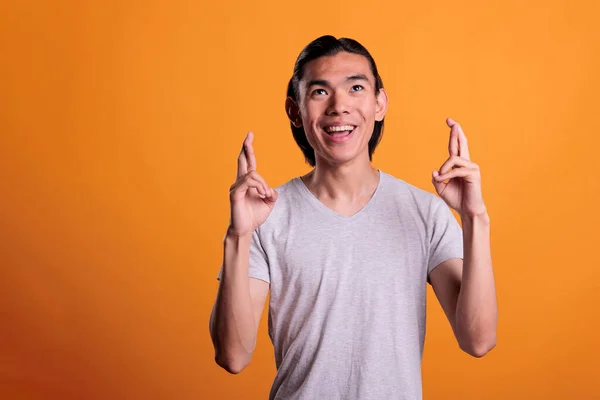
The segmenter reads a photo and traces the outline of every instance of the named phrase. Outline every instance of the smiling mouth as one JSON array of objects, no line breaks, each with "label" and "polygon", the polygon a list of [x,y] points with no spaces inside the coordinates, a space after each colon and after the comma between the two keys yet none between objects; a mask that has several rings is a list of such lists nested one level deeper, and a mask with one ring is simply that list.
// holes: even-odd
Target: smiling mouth
[{"label": "smiling mouth", "polygon": [[357,127],[350,125],[344,125],[342,126],[328,126],[324,127],[324,131],[328,134],[332,136],[338,136],[347,135],[351,133]]}]

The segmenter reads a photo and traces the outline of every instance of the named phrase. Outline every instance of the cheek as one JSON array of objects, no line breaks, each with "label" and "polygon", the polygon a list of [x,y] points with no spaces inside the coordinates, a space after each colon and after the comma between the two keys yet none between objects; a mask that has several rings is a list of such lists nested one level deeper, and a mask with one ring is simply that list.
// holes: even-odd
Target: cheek
[{"label": "cheek", "polygon": [[318,132],[318,122],[321,114],[319,108],[315,106],[307,106],[302,117],[305,127],[305,132],[308,131],[307,134],[311,136]]},{"label": "cheek", "polygon": [[322,110],[319,104],[314,102],[310,102],[309,104],[305,105],[304,110],[304,116],[306,117],[307,121],[316,121],[321,114]]},{"label": "cheek", "polygon": [[363,100],[360,105],[360,109],[362,110],[363,118],[367,120],[373,119],[375,117],[376,107],[376,103],[375,99],[363,99]]},{"label": "cheek", "polygon": [[314,120],[307,116],[303,117],[304,123],[303,127],[306,138],[309,143],[313,148],[318,147],[318,143],[320,142],[318,129]]}]

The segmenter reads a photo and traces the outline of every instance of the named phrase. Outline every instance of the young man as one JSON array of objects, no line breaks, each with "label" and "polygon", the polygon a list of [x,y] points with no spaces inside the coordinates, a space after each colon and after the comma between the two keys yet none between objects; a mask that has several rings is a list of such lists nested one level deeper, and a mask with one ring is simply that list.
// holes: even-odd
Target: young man
[{"label": "young man", "polygon": [[[425,333],[426,283],[430,283],[446,314],[461,349],[480,358],[496,345],[497,308],[490,248],[490,222],[482,196],[479,167],[470,158],[466,137],[458,124],[450,119],[449,158],[432,175],[432,183],[439,197],[371,167],[372,155],[381,137],[388,99],[375,63],[366,49],[354,40],[323,36],[310,43],[298,57],[285,104],[295,140],[314,169],[305,176],[292,179],[274,191],[258,173],[251,132],[247,135],[238,159],[237,181],[230,188],[231,218],[224,242],[224,262],[219,274],[220,284],[209,325],[217,363],[231,373],[239,373],[250,361],[265,300],[270,289],[269,334],[274,345],[277,371],[269,399],[421,399],[421,362]],[[455,209],[462,219],[462,229],[449,209]]]}]

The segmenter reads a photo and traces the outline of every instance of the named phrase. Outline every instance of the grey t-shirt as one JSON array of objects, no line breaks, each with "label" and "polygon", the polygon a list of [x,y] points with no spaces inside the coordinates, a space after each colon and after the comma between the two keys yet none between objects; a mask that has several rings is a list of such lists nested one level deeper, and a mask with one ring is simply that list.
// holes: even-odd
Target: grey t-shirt
[{"label": "grey t-shirt", "polygon": [[426,286],[430,272],[444,260],[463,257],[463,240],[461,228],[448,206],[437,196],[380,171],[380,181],[374,195],[363,209],[353,216],[345,217],[328,208],[309,191],[300,178],[295,178],[278,188],[279,198],[266,222],[253,233],[248,276],[270,282],[270,297],[268,317],[269,334],[274,347],[277,372],[268,399],[378,399],[422,399],[421,363],[425,336],[426,306]]}]

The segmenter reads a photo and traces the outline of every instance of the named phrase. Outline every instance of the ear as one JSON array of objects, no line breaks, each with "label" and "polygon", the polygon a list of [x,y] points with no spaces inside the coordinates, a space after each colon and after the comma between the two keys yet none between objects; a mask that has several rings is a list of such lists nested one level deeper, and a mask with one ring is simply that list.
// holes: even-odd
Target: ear
[{"label": "ear", "polygon": [[285,104],[285,108],[289,119],[293,125],[297,128],[302,127],[302,120],[299,108],[295,100],[291,97],[287,97]]},{"label": "ear", "polygon": [[384,88],[381,88],[378,95],[377,94],[376,103],[376,109],[375,120],[378,121],[382,121],[384,118],[387,111],[389,101],[387,93]]}]

